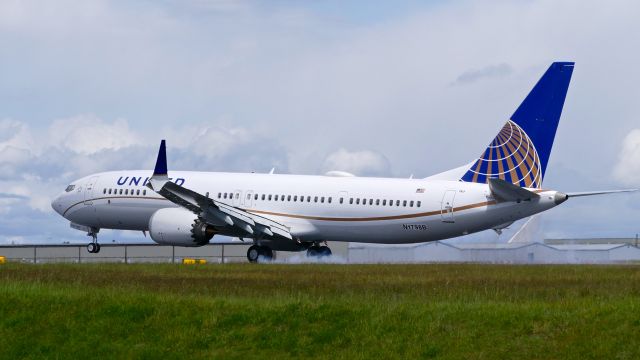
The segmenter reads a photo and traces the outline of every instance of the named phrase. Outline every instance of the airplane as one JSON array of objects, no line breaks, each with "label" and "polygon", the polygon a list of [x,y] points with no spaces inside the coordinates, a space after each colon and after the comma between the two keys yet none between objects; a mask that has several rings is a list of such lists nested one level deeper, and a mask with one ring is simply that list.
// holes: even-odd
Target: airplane
[{"label": "airplane", "polygon": [[117,229],[149,232],[151,239],[160,244],[190,247],[207,245],[215,235],[235,237],[252,243],[247,252],[249,263],[273,260],[274,251],[305,251],[308,257],[319,258],[332,255],[326,241],[396,244],[419,243],[452,238],[490,229],[499,232],[516,221],[553,208],[574,197],[633,191],[637,189],[566,193],[542,187],[556,131],[574,67],[574,62],[553,62],[521,104],[479,157],[467,165],[422,179],[359,177],[339,171],[322,176],[280,174],[168,171],[165,140],[161,141],[154,170],[115,171],[93,174],[72,182],[52,203],[53,209],[69,221],[72,228],[84,231],[93,238],[86,248],[91,254],[101,251],[96,237],[100,229]]}]

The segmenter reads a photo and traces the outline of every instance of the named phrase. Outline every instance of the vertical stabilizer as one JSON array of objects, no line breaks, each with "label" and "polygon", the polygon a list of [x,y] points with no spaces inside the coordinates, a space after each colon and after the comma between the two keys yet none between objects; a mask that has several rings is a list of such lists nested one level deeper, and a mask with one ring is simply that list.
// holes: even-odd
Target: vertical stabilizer
[{"label": "vertical stabilizer", "polygon": [[489,178],[498,178],[522,187],[536,188],[541,187],[570,81],[574,65],[574,62],[555,62],[548,69],[487,148],[462,177],[463,181],[472,182],[487,183]]}]

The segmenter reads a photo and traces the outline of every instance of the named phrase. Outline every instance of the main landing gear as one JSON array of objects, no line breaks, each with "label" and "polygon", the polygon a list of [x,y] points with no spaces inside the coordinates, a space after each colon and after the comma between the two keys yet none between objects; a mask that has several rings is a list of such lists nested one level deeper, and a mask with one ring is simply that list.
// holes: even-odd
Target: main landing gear
[{"label": "main landing gear", "polygon": [[267,261],[271,261],[273,258],[273,250],[266,246],[252,245],[247,251],[247,259],[252,263]]},{"label": "main landing gear", "polygon": [[99,231],[99,229],[95,228],[91,228],[91,229],[87,234],[87,236],[91,236],[92,238],[92,242],[87,245],[87,251],[90,253],[99,253],[101,248],[100,244],[97,241],[97,235]]},{"label": "main landing gear", "polygon": [[312,258],[316,258],[318,259],[328,257],[332,255],[332,253],[329,247],[327,246],[320,246],[316,244],[307,249],[307,257]]}]

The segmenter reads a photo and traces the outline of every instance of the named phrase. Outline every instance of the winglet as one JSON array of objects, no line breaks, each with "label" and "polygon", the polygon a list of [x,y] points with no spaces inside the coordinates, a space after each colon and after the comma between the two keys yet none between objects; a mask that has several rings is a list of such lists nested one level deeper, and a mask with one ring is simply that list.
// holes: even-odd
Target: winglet
[{"label": "winglet", "polygon": [[161,176],[167,176],[168,171],[167,170],[166,144],[165,139],[161,140],[161,141],[159,150],[155,167],[153,175],[154,177]]},{"label": "winglet", "polygon": [[165,140],[162,140],[160,146],[153,174],[149,180],[146,186],[155,191],[158,192],[163,188],[164,184],[168,182],[167,160],[166,153],[166,147]]}]

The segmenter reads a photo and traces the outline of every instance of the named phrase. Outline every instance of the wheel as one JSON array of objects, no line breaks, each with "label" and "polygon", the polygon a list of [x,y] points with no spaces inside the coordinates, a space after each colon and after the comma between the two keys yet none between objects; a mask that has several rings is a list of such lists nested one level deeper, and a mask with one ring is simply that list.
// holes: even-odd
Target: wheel
[{"label": "wheel", "polygon": [[101,245],[98,243],[94,244],[96,245],[95,253],[99,253],[101,249]]},{"label": "wheel", "polygon": [[315,246],[311,246],[313,247],[308,248],[307,253],[307,257],[314,258],[320,257],[319,256],[319,247]]},{"label": "wheel", "polygon": [[247,251],[247,258],[250,263],[255,263],[257,262],[260,255],[260,247],[256,245],[252,245]]},{"label": "wheel", "polygon": [[261,246],[259,250],[260,251],[260,255],[264,261],[269,261],[273,260],[273,252],[271,248],[265,246]]},{"label": "wheel", "polygon": [[97,251],[96,252],[97,247],[97,243],[89,243],[87,246],[87,251],[90,253],[96,253]]},{"label": "wheel", "polygon": [[320,247],[319,248],[319,253],[320,257],[328,257],[332,255],[332,252],[330,248],[326,246],[322,246]]},{"label": "wheel", "polygon": [[332,253],[329,247],[325,246],[311,246],[307,251],[307,257],[314,258],[319,258],[328,257],[332,255]]}]

